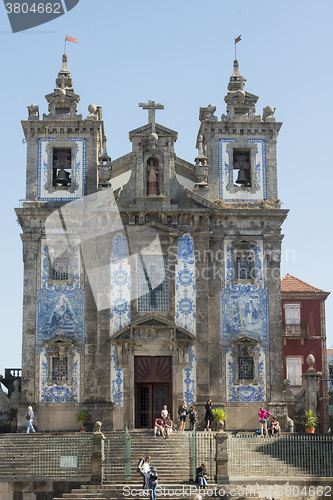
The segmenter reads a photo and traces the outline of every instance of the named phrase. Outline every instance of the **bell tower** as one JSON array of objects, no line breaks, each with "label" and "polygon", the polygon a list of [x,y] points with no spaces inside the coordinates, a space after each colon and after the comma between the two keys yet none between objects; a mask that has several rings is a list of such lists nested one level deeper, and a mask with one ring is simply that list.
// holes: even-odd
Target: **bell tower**
[{"label": "bell tower", "polygon": [[[243,428],[249,425],[256,425],[258,405],[267,405],[284,422],[285,410],[282,400],[283,389],[280,289],[281,227],[288,210],[282,210],[277,187],[277,139],[282,123],[275,121],[273,105],[264,107],[262,116],[256,113],[257,96],[245,90],[246,79],[241,73],[236,59],[225,96],[226,112],[219,121],[215,114],[216,108],[213,104],[200,108],[200,125],[197,142],[198,154],[195,168],[197,179],[194,191],[216,206],[214,217],[211,221],[214,238],[211,242],[214,256],[219,255],[214,265],[221,266],[221,280],[210,279],[210,301],[215,304],[210,315],[210,330],[215,345],[221,344],[222,392],[216,385],[211,394],[213,400],[226,406],[230,421]],[[217,324],[221,325],[218,338],[216,331]]]},{"label": "bell tower", "polygon": [[[54,91],[45,96],[49,110],[40,117],[38,105],[28,106],[29,117],[22,124],[27,144],[26,198],[16,211],[22,230],[24,273],[23,344],[22,369],[22,405],[32,402],[37,413],[39,430],[50,430],[59,428],[60,421],[64,423],[63,430],[76,428],[75,414],[79,405],[90,404],[93,411],[95,401],[106,402],[110,391],[110,376],[104,370],[102,383],[96,372],[96,366],[109,366],[110,352],[107,342],[99,354],[95,351],[101,332],[97,329],[96,308],[89,284],[85,277],[81,248],[80,227],[67,231],[62,208],[68,202],[79,200],[106,185],[110,174],[110,159],[107,154],[101,107],[91,104],[88,108],[88,115],[85,119],[78,112],[79,95],[74,92],[72,78],[67,66],[67,56],[64,55]],[[47,230],[47,219],[52,214],[58,214],[59,225],[52,227],[52,236]],[[52,259],[52,246],[57,248],[57,257]],[[89,333],[85,328],[89,312]],[[104,393],[99,397],[97,386]],[[105,359],[97,359],[102,355]]]}]

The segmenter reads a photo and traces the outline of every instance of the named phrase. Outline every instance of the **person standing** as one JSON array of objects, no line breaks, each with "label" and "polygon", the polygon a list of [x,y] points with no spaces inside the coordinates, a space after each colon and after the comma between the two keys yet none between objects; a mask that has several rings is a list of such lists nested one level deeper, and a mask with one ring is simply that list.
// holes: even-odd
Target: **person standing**
[{"label": "person standing", "polygon": [[193,431],[194,425],[197,424],[198,420],[198,416],[197,412],[192,405],[190,408],[190,410],[188,412],[190,425],[189,430],[192,431]]},{"label": "person standing", "polygon": [[205,430],[207,431],[211,431],[211,427],[213,420],[213,404],[211,400],[207,400],[207,402],[205,406],[205,415],[204,419],[206,423],[205,426]]},{"label": "person standing", "polygon": [[34,414],[32,407],[33,406],[28,406],[27,411],[26,418],[28,422],[27,423],[27,428],[26,433],[30,433],[30,429],[34,434],[36,432],[33,426]]},{"label": "person standing", "polygon": [[162,410],[161,412],[161,416],[163,420],[166,420],[168,416],[168,414],[169,414],[167,409],[167,405],[164,405]]},{"label": "person standing", "polygon": [[150,466],[149,472],[147,473],[146,477],[146,481],[148,485],[150,497],[150,500],[156,500],[156,487],[158,483],[157,478],[158,478],[156,469],[154,466]]},{"label": "person standing", "polygon": [[186,403],[184,399],[178,410],[178,412],[180,419],[180,431],[185,431],[185,426],[186,418],[188,411],[187,413]]},{"label": "person standing", "polygon": [[144,490],[146,486],[147,482],[147,475],[150,469],[150,462],[151,458],[148,454],[145,459],[143,459],[139,460],[138,467],[140,474],[143,479],[142,491],[143,490]]},{"label": "person standing", "polygon": [[265,431],[265,435],[268,436],[267,421],[270,417],[270,413],[267,411],[262,407],[261,406],[258,415],[260,423],[261,437],[263,437],[263,431]]}]

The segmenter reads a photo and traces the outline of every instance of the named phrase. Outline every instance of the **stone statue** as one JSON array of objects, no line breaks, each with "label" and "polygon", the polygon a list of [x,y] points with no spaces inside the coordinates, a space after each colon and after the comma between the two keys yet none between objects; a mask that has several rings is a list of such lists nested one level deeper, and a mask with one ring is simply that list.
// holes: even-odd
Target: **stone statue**
[{"label": "stone statue", "polygon": [[269,105],[264,108],[263,107],[263,111],[262,120],[265,121],[269,122],[270,121],[275,121],[275,120],[274,116],[273,116],[276,109],[275,107]]},{"label": "stone statue", "polygon": [[159,194],[158,187],[158,173],[157,169],[153,164],[153,159],[150,160],[150,164],[148,167],[148,176],[147,180],[148,186],[148,190],[147,192],[148,196],[156,196]]},{"label": "stone statue", "polygon": [[39,120],[39,109],[38,105],[34,104],[31,105],[26,107],[28,108],[29,120]]}]

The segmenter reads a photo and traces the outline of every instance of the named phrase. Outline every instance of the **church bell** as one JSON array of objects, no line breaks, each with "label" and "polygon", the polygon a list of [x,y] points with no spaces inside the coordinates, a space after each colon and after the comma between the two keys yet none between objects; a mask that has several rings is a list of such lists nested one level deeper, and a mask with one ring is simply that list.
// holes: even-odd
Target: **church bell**
[{"label": "church bell", "polygon": [[55,183],[60,185],[65,186],[69,185],[70,183],[69,173],[63,169],[60,169],[55,180]]},{"label": "church bell", "polygon": [[238,173],[238,176],[236,181],[234,181],[238,184],[239,184],[243,185],[248,183],[248,180],[244,169],[240,169]]}]

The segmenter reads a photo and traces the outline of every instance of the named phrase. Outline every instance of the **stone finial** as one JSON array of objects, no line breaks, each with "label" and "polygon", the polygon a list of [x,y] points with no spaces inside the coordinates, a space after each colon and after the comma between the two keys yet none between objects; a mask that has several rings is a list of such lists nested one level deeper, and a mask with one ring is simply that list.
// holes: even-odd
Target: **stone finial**
[{"label": "stone finial", "polygon": [[267,122],[271,122],[276,121],[273,115],[276,109],[277,108],[269,105],[264,108],[263,107],[263,111],[262,120]]},{"label": "stone finial", "polygon": [[29,106],[27,106],[29,117],[28,119],[31,120],[39,120],[39,108],[37,104],[33,104]]},{"label": "stone finial", "polygon": [[62,66],[59,72],[58,76],[56,80],[57,87],[63,89],[68,88],[72,88],[73,84],[72,78],[67,66],[67,56],[68,55],[64,54],[62,60]]},{"label": "stone finial", "polygon": [[90,104],[88,107],[89,114],[86,119],[89,120],[98,120],[98,107],[94,104]]},{"label": "stone finial", "polygon": [[315,362],[315,357],[311,354],[309,354],[306,359],[306,361],[309,366],[307,373],[313,373],[315,372],[315,368],[314,370],[313,366]]},{"label": "stone finial", "polygon": [[101,433],[102,422],[98,421],[95,424],[95,434],[97,433]]}]

